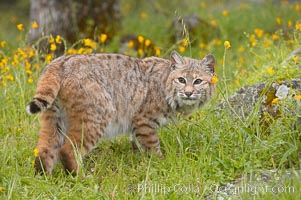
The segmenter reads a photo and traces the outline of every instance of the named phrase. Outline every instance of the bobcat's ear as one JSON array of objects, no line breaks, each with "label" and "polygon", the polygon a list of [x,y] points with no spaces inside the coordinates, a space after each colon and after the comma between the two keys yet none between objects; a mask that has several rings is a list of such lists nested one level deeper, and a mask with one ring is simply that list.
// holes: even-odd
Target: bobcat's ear
[{"label": "bobcat's ear", "polygon": [[215,57],[212,55],[210,54],[208,55],[201,60],[202,67],[203,65],[205,68],[210,69],[208,70],[212,73],[214,73],[215,61]]},{"label": "bobcat's ear", "polygon": [[184,64],[184,60],[182,56],[178,53],[176,51],[172,51],[170,55],[171,66],[172,66],[174,70],[176,67],[176,65],[180,65]]}]

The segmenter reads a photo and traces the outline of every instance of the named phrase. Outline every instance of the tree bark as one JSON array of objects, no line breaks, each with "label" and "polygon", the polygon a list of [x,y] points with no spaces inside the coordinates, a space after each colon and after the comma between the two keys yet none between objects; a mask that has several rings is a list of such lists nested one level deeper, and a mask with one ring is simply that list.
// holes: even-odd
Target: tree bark
[{"label": "tree bark", "polygon": [[68,41],[73,42],[76,40],[77,26],[76,27],[75,13],[73,10],[73,5],[72,0],[31,0],[30,15],[30,21],[32,24],[35,20],[39,27],[35,29],[31,28],[29,35],[29,39],[30,45],[36,41],[41,37],[47,35],[52,35],[54,36],[59,35],[63,37]]},{"label": "tree bark", "polygon": [[41,37],[47,35],[53,35],[54,38],[58,34],[69,42],[74,43],[78,38],[79,35],[81,39],[86,37],[95,39],[94,36],[97,36],[102,33],[106,33],[108,35],[108,39],[111,39],[120,28],[121,23],[120,22],[121,17],[119,4],[118,0],[63,0],[31,0],[30,15],[30,19],[31,25],[35,20],[39,26],[35,29],[32,28],[29,33],[29,41],[31,45]]}]

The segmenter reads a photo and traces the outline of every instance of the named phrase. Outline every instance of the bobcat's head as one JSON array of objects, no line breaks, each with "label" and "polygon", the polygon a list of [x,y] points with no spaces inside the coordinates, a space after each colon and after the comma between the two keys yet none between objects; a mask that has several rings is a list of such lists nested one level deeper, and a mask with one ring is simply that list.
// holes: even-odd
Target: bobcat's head
[{"label": "bobcat's head", "polygon": [[174,109],[179,109],[187,107],[201,107],[205,103],[213,96],[215,87],[211,80],[214,74],[215,59],[213,55],[208,55],[201,60],[198,60],[181,56],[177,52],[173,51],[170,56],[171,66],[172,69],[167,81],[167,99],[170,106]]}]

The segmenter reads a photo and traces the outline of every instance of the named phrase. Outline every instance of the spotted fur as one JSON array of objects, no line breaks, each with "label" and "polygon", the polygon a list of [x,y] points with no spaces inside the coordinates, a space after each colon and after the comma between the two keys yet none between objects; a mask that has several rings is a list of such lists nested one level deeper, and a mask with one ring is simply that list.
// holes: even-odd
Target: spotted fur
[{"label": "spotted fur", "polygon": [[61,160],[66,170],[75,174],[79,171],[75,156],[76,151],[83,156],[92,150],[96,145],[100,138],[114,137],[121,133],[130,132],[134,147],[139,147],[148,152],[155,152],[158,156],[162,156],[159,139],[156,133],[156,129],[167,123],[170,118],[179,112],[190,114],[194,109],[202,107],[214,94],[214,85],[210,82],[214,72],[215,59],[211,54],[200,60],[183,57],[176,52],[172,52],[169,60],[155,57],[140,59],[117,54],[99,54],[63,56],[55,60],[46,67],[41,76],[33,99],[28,105],[26,109],[29,114],[41,113],[41,128],[37,147],[39,154],[35,162],[36,172],[45,172],[50,174],[57,161]]}]

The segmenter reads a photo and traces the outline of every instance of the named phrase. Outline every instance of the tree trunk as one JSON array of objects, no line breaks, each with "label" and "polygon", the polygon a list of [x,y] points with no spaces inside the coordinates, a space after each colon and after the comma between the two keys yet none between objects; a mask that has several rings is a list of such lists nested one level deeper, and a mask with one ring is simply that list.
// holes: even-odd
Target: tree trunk
[{"label": "tree trunk", "polygon": [[[55,38],[58,34],[72,44],[79,39],[78,36],[81,38],[90,38],[97,39],[101,33],[106,33],[110,40],[120,28],[120,18],[121,18],[118,0],[41,0],[31,0],[30,15],[30,20],[31,24],[35,21],[39,27],[35,29],[31,28],[29,35],[29,41],[31,45],[41,37],[47,35],[51,35]],[[40,44],[40,47],[45,45]]]},{"label": "tree trunk", "polygon": [[60,35],[68,41],[73,42],[76,40],[77,26],[76,27],[75,13],[73,10],[73,5],[72,0],[31,0],[30,15],[30,22],[33,23],[34,21],[38,23],[38,28],[35,29],[31,28],[29,35],[29,41],[31,44],[38,40],[40,37],[51,34],[54,38],[56,35]]}]

